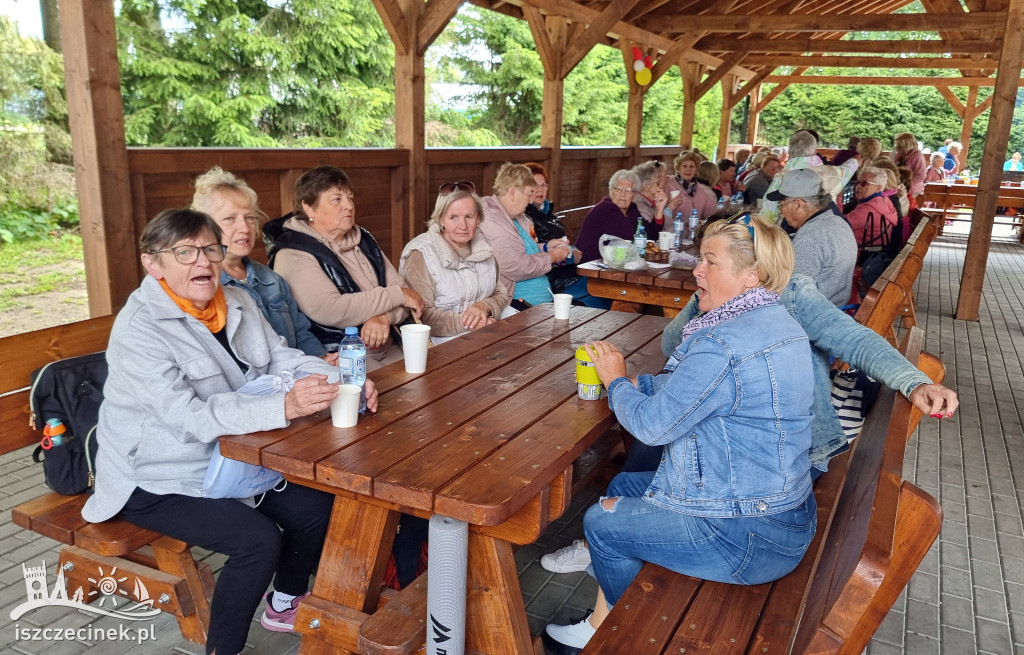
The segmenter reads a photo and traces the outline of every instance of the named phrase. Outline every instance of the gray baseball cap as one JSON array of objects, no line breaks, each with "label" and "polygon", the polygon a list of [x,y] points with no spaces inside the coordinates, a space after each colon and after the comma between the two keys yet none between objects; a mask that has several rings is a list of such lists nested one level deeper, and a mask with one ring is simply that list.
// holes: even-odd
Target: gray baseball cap
[{"label": "gray baseball cap", "polygon": [[819,196],[822,189],[822,178],[809,168],[782,172],[782,180],[778,189],[767,194],[766,199],[773,201],[778,201],[790,198],[807,198]]}]

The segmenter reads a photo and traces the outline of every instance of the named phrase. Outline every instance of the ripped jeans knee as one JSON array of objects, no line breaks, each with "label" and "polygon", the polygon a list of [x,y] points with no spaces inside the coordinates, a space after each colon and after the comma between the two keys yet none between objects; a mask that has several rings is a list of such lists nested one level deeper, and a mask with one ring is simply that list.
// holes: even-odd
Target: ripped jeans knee
[{"label": "ripped jeans knee", "polygon": [[614,513],[616,506],[621,497],[612,497],[602,496],[599,501],[601,507],[605,512],[610,513]]}]

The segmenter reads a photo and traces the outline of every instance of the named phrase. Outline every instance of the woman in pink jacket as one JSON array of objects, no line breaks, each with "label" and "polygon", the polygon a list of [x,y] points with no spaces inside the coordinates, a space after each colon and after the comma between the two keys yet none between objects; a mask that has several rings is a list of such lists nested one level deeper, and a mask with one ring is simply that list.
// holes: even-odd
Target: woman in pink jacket
[{"label": "woman in pink jacket", "polygon": [[665,184],[665,191],[669,197],[667,208],[674,215],[681,212],[685,219],[689,217],[693,209],[697,210],[700,219],[705,219],[717,209],[717,199],[712,189],[697,180],[698,169],[701,163],[700,155],[688,150],[676,157],[673,163],[677,174],[668,178]]},{"label": "woman in pink jacket", "polygon": [[910,169],[912,173],[911,187],[907,189],[909,197],[916,197],[923,192],[924,188],[927,165],[926,159],[919,149],[916,137],[910,133],[901,133],[894,138],[893,161],[898,166],[904,166]]},{"label": "woman in pink jacket", "polygon": [[858,203],[846,216],[857,242],[859,252],[867,247],[876,247],[884,245],[882,234],[888,235],[897,221],[896,210],[890,199],[883,194],[888,178],[886,171],[875,167],[866,167],[859,174],[855,192]]}]

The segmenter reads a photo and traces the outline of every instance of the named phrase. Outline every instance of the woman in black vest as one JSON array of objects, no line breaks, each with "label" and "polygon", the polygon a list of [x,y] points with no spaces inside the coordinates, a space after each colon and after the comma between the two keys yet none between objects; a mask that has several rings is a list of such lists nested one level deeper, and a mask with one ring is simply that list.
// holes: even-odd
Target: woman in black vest
[{"label": "woman in black vest", "polygon": [[367,347],[367,370],[372,370],[401,359],[402,353],[391,337],[391,328],[405,320],[410,309],[418,316],[424,307],[417,291],[407,287],[404,279],[387,259],[371,234],[355,224],[355,206],[351,183],[346,173],[337,167],[321,166],[304,173],[296,183],[294,212],[265,226],[264,232],[268,240],[268,254],[271,265],[289,284],[299,308],[311,321],[313,333],[331,350],[342,340],[345,327],[360,326],[360,335]]}]

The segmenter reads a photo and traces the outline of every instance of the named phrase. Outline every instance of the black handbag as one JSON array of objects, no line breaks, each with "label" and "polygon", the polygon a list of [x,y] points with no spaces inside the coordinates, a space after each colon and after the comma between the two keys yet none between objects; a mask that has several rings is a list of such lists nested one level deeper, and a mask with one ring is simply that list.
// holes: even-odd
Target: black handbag
[{"label": "black handbag", "polygon": [[75,495],[89,490],[93,485],[97,444],[95,437],[99,408],[102,401],[102,389],[108,370],[104,352],[54,361],[33,373],[29,399],[31,412],[30,423],[33,428],[43,430],[50,419],[58,419],[66,429],[59,439],[45,436],[33,453],[33,460],[43,465],[46,484],[58,494]]}]

